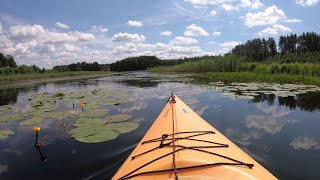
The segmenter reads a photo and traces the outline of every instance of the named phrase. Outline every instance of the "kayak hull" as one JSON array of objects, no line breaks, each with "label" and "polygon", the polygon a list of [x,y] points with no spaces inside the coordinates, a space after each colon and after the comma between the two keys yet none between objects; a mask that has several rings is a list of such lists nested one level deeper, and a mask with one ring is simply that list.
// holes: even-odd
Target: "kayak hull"
[{"label": "kayak hull", "polygon": [[131,154],[116,173],[112,179],[176,179],[177,176],[180,179],[277,179],[273,175],[243,151],[217,130],[204,120],[185,104],[176,96],[172,96],[154,123]]}]

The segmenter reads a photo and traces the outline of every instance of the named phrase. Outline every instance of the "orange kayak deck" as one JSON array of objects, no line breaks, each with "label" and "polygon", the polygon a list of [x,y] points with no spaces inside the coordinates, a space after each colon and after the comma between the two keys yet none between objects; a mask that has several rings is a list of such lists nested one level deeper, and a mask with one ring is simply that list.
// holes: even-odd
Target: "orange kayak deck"
[{"label": "orange kayak deck", "polygon": [[203,119],[185,104],[176,96],[171,96],[163,110],[138,145],[113,177],[114,180],[121,179],[130,179],[134,180],[143,179],[181,179],[186,180],[201,179],[205,180],[230,179],[277,179],[268,171]]}]

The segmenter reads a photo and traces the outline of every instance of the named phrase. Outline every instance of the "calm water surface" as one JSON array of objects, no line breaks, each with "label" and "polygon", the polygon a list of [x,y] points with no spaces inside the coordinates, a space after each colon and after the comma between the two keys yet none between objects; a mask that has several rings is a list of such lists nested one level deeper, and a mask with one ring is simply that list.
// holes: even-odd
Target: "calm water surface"
[{"label": "calm water surface", "polygon": [[60,121],[43,121],[40,125],[42,129],[39,138],[42,144],[41,149],[42,155],[48,157],[46,162],[40,162],[41,155],[33,145],[35,136],[31,126],[20,126],[18,122],[0,123],[0,129],[12,129],[16,134],[0,141],[0,179],[110,179],[150,127],[164,106],[169,95],[172,91],[200,115],[254,158],[280,179],[320,179],[320,135],[319,131],[320,123],[320,92],[311,92],[293,97],[285,98],[261,94],[252,100],[232,99],[222,96],[220,92],[215,91],[207,84],[200,85],[195,83],[173,81],[176,77],[155,80],[158,75],[142,72],[136,72],[117,76],[86,80],[68,81],[36,85],[28,87],[0,89],[0,105],[12,104],[24,111],[24,107],[30,96],[35,93],[72,91],[102,88],[127,92],[131,97],[129,102],[118,106],[111,107],[109,112],[116,114],[124,113],[134,115],[133,121],[140,121],[139,128],[132,132],[121,135],[112,141],[95,144],[87,144],[78,142],[69,136],[67,132],[72,128],[72,123],[65,122],[67,126],[62,126]]}]

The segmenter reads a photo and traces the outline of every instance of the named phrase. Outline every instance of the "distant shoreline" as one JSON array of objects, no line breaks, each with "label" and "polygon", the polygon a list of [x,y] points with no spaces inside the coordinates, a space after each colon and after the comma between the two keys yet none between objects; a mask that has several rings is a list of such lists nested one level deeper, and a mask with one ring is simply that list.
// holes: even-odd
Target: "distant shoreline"
[{"label": "distant shoreline", "polygon": [[73,80],[82,79],[87,79],[100,77],[109,76],[116,74],[115,72],[105,71],[76,71],[72,72],[56,72],[46,73],[40,74],[42,73],[22,74],[17,74],[5,76],[0,76],[0,89],[9,87],[20,86],[25,86],[38,83],[43,83],[57,81]]}]

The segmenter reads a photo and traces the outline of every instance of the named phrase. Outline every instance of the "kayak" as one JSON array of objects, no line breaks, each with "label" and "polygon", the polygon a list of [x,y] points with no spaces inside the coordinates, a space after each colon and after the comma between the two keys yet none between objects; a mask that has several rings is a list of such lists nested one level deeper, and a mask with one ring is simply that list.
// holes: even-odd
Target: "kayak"
[{"label": "kayak", "polygon": [[123,180],[128,179],[136,180],[140,179],[144,180],[151,179],[160,180],[164,179],[167,180],[171,179],[192,180],[198,179],[203,180],[234,179],[242,180],[243,179],[266,179],[271,180],[277,178],[218,131],[204,120],[184,103],[175,95],[172,94],[169,99],[163,110],[137,146],[112,178],[114,180]]}]

